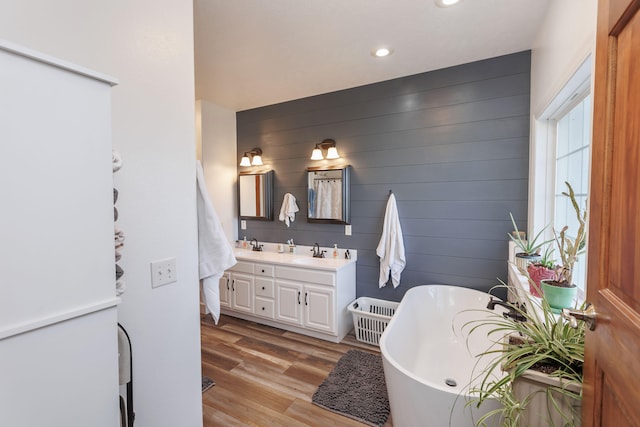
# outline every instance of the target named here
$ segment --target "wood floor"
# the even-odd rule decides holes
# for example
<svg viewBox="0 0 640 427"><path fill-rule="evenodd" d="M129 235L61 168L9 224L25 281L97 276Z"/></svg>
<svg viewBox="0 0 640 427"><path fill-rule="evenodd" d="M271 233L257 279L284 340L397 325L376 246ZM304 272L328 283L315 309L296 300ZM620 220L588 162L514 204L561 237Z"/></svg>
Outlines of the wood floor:
<svg viewBox="0 0 640 427"><path fill-rule="evenodd" d="M330 426L361 427L367 425L323 409L311 403L311 399L318 386L330 372L343 354L353 348L378 353L377 348L357 341L352 335L337 344L230 317L223 315L218 325L214 325L210 315L201 315L202 357L203 374L213 379L217 384L203 394L204 427L254 426L258 427L307 426ZM384 426L392 427L391 419Z"/></svg>

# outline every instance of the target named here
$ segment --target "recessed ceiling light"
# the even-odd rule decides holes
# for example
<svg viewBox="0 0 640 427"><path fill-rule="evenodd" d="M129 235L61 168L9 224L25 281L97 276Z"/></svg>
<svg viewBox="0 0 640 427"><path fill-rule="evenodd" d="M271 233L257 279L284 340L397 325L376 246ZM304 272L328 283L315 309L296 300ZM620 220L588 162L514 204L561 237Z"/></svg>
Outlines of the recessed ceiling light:
<svg viewBox="0 0 640 427"><path fill-rule="evenodd" d="M439 7L447 7L452 6L462 1L463 0L435 0L435 4Z"/></svg>
<svg viewBox="0 0 640 427"><path fill-rule="evenodd" d="M378 57L385 57L391 54L392 53L392 49L384 47L376 49L371 53L375 56Z"/></svg>

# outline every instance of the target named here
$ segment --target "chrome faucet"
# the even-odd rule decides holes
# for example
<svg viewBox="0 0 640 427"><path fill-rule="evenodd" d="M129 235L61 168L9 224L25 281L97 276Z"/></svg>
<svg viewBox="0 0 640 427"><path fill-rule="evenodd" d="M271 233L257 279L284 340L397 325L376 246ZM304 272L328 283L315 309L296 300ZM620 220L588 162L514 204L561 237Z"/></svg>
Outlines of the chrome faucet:
<svg viewBox="0 0 640 427"><path fill-rule="evenodd" d="M325 255L324 255L326 251L323 250L321 251L318 243L314 243L314 247L310 250L313 251L313 257L316 258L325 258Z"/></svg>
<svg viewBox="0 0 640 427"><path fill-rule="evenodd" d="M260 245L256 238L252 238L250 242L251 245L253 249L251 250L256 251L262 251L263 249L263 245ZM254 243L255 241L255 245Z"/></svg>
<svg viewBox="0 0 640 427"><path fill-rule="evenodd" d="M503 312L503 317L507 318L511 318L517 321L523 322L527 321L526 312L526 305L524 304L504 302L498 299L491 298L488 303L486 308L490 310L494 310L496 305L502 306L509 311Z"/></svg>

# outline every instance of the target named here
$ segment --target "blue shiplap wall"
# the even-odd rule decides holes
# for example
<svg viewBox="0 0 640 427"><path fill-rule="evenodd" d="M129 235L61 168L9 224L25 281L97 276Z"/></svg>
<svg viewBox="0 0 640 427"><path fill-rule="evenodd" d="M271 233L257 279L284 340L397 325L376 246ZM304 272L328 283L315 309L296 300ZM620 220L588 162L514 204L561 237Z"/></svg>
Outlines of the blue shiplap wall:
<svg viewBox="0 0 640 427"><path fill-rule="evenodd" d="M398 301L410 287L422 284L443 283L487 290L500 278L506 279L507 233L512 229L508 214L513 213L521 229L526 229L528 174L530 70L529 51L519 53L237 113L238 154L256 147L262 148L264 163L275 171L275 222L247 221L247 230L239 230L239 235L266 241L283 242L292 237L297 244L331 246L358 249L357 295ZM343 225L306 223L306 167L335 163L352 165L351 206L353 236L345 236ZM380 237L385 209L390 188L396 196L407 256L407 264L399 287L378 288L379 260L374 252ZM309 160L314 145L326 138L335 138L342 159L333 162ZM284 196L288 191L297 197L300 211L290 229L276 219Z"/></svg>

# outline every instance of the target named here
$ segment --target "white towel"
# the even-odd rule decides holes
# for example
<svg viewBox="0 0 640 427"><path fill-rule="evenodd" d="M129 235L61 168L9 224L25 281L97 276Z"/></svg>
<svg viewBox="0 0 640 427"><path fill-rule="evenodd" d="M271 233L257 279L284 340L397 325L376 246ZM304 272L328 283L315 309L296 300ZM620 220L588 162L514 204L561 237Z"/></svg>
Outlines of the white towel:
<svg viewBox="0 0 640 427"><path fill-rule="evenodd" d="M228 241L210 199L205 185L203 169L199 160L196 165L198 234L199 268L199 278L203 280L203 288L206 307L211 313L216 325L220 315L219 282L225 270L236 264L236 259L231 245Z"/></svg>
<svg viewBox="0 0 640 427"><path fill-rule="evenodd" d="M279 216L279 220L284 222L288 228L291 222L295 221L295 213L299 211L299 209L296 202L296 198L290 193L286 193L284 196L282 205Z"/></svg>
<svg viewBox="0 0 640 427"><path fill-rule="evenodd" d="M405 253L402 232L396 204L395 196L391 194L387 203L382 234L376 253L380 258L380 267L379 288L384 287L388 281L390 272L394 289L398 286L400 282L401 273L406 265Z"/></svg>

